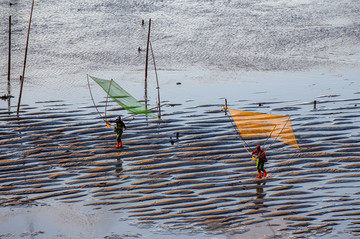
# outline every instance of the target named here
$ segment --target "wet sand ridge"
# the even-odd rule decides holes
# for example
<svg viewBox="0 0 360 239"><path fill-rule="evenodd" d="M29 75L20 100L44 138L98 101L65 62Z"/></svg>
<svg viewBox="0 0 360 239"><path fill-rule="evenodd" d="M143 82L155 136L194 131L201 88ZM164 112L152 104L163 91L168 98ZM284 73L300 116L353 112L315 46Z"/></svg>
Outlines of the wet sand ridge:
<svg viewBox="0 0 360 239"><path fill-rule="evenodd" d="M3 109L1 113L2 126L0 141L1 160L0 189L0 206L11 207L18 205L38 205L42 203L51 204L53 200L65 203L78 203L98 209L106 205L114 212L126 212L128 218L168 229L222 233L234 235L251 233L255 225L263 225L270 234L309 236L314 233L326 235L334 232L358 235L359 210L353 209L360 205L358 183L360 159L358 107L354 106L360 102L359 98L344 100L334 98L335 107L330 108L331 103L325 102L318 110L311 110L311 103L299 103L291 110L279 107L272 109L273 113L291 115L298 142L302 150L298 152L276 141L268 152L269 162L265 165L271 176L266 179L255 179L256 168L221 108L222 104L167 108L162 121L147 120L142 117L129 118L124 136L124 149L115 149L115 136L111 129L107 129L91 107L79 107L73 111L69 109L70 105L63 102L42 102L33 107L23 107L23 112L19 118ZM247 141L253 147L264 139L255 139ZM261 111L261 107L249 104L248 110ZM262 107L272 107L271 103ZM171 144L170 137L176 142Z"/></svg>

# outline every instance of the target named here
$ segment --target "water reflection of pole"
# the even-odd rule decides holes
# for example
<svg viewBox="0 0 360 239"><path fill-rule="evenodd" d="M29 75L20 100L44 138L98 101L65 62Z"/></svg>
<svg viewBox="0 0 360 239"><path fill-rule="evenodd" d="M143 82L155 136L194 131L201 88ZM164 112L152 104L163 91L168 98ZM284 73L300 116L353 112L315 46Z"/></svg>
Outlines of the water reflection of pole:
<svg viewBox="0 0 360 239"><path fill-rule="evenodd" d="M17 109L17 115L19 115L20 106L22 93L24 79L25 73L26 64L27 56L28 47L29 39L30 29L32 16L34 4L34 0L32 2L31 12L30 13L30 17L28 29L26 45L25 51L24 64L23 69L23 73L21 77L21 84L19 98Z"/></svg>
<svg viewBox="0 0 360 239"><path fill-rule="evenodd" d="M11 69L11 16L9 16L9 43L8 60L8 111L10 112L11 105L10 101L11 85L10 81Z"/></svg>

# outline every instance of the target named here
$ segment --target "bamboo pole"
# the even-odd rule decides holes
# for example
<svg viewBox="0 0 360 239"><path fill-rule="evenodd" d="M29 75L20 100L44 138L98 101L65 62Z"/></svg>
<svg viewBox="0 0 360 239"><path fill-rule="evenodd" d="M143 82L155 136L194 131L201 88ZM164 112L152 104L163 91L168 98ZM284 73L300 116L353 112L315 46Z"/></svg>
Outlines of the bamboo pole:
<svg viewBox="0 0 360 239"><path fill-rule="evenodd" d="M11 16L9 16L9 41L8 56L8 86L10 86L10 76L11 72L10 74L11 68ZM10 91L9 87L8 90L9 91Z"/></svg>
<svg viewBox="0 0 360 239"><path fill-rule="evenodd" d="M225 113L226 116L227 113L227 108L228 110L227 103L227 99L225 97L225 111L224 109Z"/></svg>
<svg viewBox="0 0 360 239"><path fill-rule="evenodd" d="M148 35L147 42L146 56L145 73L145 108L147 109L147 84L148 68L148 61L149 49L150 35L151 23L151 19L149 19Z"/></svg>
<svg viewBox="0 0 360 239"><path fill-rule="evenodd" d="M17 115L19 115L20 106L21 102L22 92L24 79L25 75L26 63L27 59L27 55L29 39L31 23L33 10L34 4L34 0L32 0L32 4L31 9L29 22L28 29L26 45L25 52L24 60L23 71L21 79L21 84L19 98L17 109Z"/></svg>
<svg viewBox="0 0 360 239"><path fill-rule="evenodd" d="M157 87L158 99L158 118L161 119L161 108L160 103L161 105L160 94L160 90L157 71L154 55L154 54L151 42L150 40L150 46L152 54L153 64L154 62L154 67L156 78Z"/></svg>
<svg viewBox="0 0 360 239"><path fill-rule="evenodd" d="M11 21L11 16L9 16L9 41L8 58L8 98L8 109L10 113L11 107L11 95L10 97L11 91Z"/></svg>
<svg viewBox="0 0 360 239"><path fill-rule="evenodd" d="M105 122L107 127L110 128L110 126L107 120L107 107L109 96L110 91L113 80L112 78L109 85L109 88L107 92L107 94L105 106Z"/></svg>

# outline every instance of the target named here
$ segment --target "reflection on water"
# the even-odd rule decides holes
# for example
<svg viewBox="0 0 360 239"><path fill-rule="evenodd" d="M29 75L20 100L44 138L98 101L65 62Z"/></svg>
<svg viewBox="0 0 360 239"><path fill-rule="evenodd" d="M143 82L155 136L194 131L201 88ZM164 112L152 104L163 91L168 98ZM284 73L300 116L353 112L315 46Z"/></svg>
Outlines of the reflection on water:
<svg viewBox="0 0 360 239"><path fill-rule="evenodd" d="M119 159L116 159L115 167L116 167L115 171L115 175L118 177L120 177L120 176L123 171L123 162L122 160L118 158Z"/></svg>
<svg viewBox="0 0 360 239"><path fill-rule="evenodd" d="M257 210L258 209L260 208L263 207L264 202L264 198L266 195L266 193L264 193L264 187L266 184L266 182L262 182L264 183L257 183L258 186L256 188L256 196L257 194L255 201L254 199L254 204L258 206Z"/></svg>

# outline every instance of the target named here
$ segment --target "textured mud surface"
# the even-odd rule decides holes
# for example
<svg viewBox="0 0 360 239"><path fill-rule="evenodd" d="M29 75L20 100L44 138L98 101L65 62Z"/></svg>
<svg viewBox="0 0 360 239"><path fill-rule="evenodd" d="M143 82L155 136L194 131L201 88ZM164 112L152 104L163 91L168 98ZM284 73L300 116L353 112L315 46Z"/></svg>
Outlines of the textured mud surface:
<svg viewBox="0 0 360 239"><path fill-rule="evenodd" d="M322 109L310 110L306 113L297 114L301 109L312 108L311 103L298 104L294 107L272 109L279 114L290 113L301 150L297 152L276 141L268 152L269 161L266 166L271 176L265 179L256 179L255 165L243 147L229 120L221 110L221 105L203 105L183 108L179 106L165 109L163 121L147 120L141 117L125 121L128 125L124 138L124 148L116 150L113 132L105 127L92 107L80 107L76 110L67 110L71 105L64 102L40 102L33 107L25 107L19 118L6 112L1 113L2 122L0 145L1 154L0 199L1 210L11 207L50 205L54 203L80 204L96 211L104 208L124 220L130 220L168 230L172 229L190 232L205 232L227 236L251 233L256 233L257 227L261 226L263 235L290 235L302 237L312 235L358 235L359 211L355 209L360 205L358 182L360 159L358 106L360 98L342 99L335 97L323 102ZM264 141L260 139L247 141L253 146ZM262 110L256 105L248 104L248 110ZM271 102L264 104L271 107Z"/></svg>

